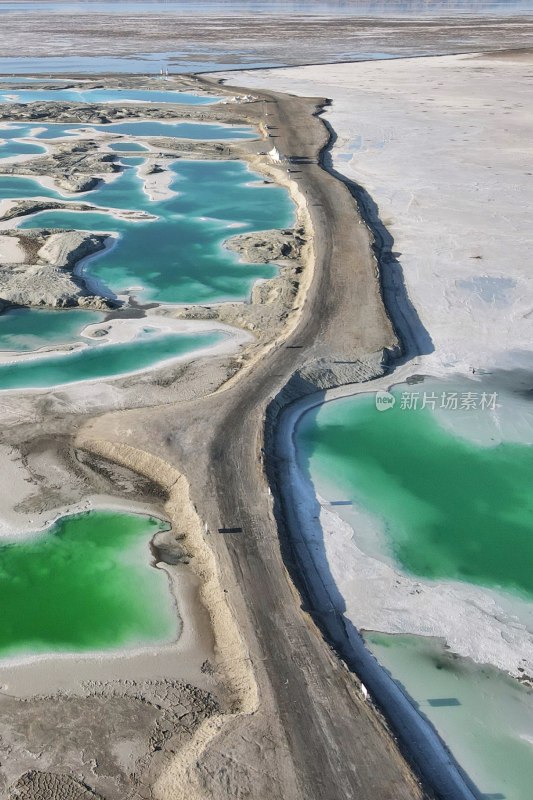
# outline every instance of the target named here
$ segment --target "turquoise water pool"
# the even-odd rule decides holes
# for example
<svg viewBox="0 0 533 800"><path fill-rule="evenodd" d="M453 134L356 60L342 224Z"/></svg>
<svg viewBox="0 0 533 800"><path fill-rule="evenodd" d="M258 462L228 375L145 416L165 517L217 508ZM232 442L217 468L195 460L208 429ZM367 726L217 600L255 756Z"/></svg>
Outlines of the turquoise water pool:
<svg viewBox="0 0 533 800"><path fill-rule="evenodd" d="M28 142L22 142L11 139L2 143L2 132L0 129L0 159L9 158L20 155L25 155L29 154L33 155L44 154L46 151L45 147Z"/></svg>
<svg viewBox="0 0 533 800"><path fill-rule="evenodd" d="M9 123L4 127L0 127L0 139L24 138L33 136L39 140L68 139L80 132L98 131L114 135L122 134L127 136L154 137L166 137L214 141L223 140L236 140L257 138L257 133L250 126L228 125L220 123L170 122L163 122L155 120L137 120L105 124L75 123L55 123L35 121L30 124Z"/></svg>
<svg viewBox="0 0 533 800"><path fill-rule="evenodd" d="M80 339L79 332L88 325L103 321L104 314L92 311L74 309L62 311L26 309L26 308L8 310L0 315L0 351L31 352L43 347L49 347L55 345L63 345Z"/></svg>
<svg viewBox="0 0 533 800"><path fill-rule="evenodd" d="M147 147L139 143L135 142L121 142L123 143L110 144L109 147L112 150L118 152L145 152L149 149Z"/></svg>
<svg viewBox="0 0 533 800"><path fill-rule="evenodd" d="M191 354L198 350L211 347L219 343L223 338L223 333L209 333L189 334L179 333L167 334L153 333L138 337L127 343L107 344L99 340L91 342L87 347L63 354L34 358L14 363L0 363L0 391L19 389L37 388L42 389L82 381L114 378L125 374L142 372L172 359ZM56 312L66 314L70 312Z"/></svg>
<svg viewBox="0 0 533 800"><path fill-rule="evenodd" d="M115 234L115 245L85 262L82 272L92 291L113 296L133 296L140 302L175 303L210 303L247 298L255 281L276 275L276 266L242 263L236 254L222 247L225 240L234 233L289 226L294 220L294 209L285 190L266 184L239 161L176 161L170 165L171 195L153 201L144 190L144 181L137 170L145 163L142 157L120 157L121 172L81 198L69 198L31 178L7 175L0 176L0 200L30 199L35 196L66 201L65 209L46 211L18 222L21 229L44 228L75 229ZM153 335L124 344L107 344L101 341L71 353L0 365L0 389L45 388L81 380L104 379L143 369L221 341L219 333L190 336L181 334ZM156 121L135 121L108 125L10 124L0 131L12 153L27 146L14 140L34 136L42 140L68 137L72 132L98 130L124 136L181 136L205 139L236 139L257 136L250 127L187 123L164 123ZM33 309L13 311L0 318L0 350L30 351L47 346L79 343L84 318L80 314L87 314L87 324L102 317L77 311L47 312ZM141 153L143 147L138 141L112 145L114 149ZM147 218L119 218L107 210L146 212ZM95 205L92 211L70 211L67 204L81 201Z"/></svg>
<svg viewBox="0 0 533 800"><path fill-rule="evenodd" d="M198 105L212 104L218 102L220 98L177 91L150 89L146 90L124 89L80 89L59 89L55 90L37 89L26 89L0 90L0 103L29 103L39 101L86 103L124 103L135 102L165 104L173 103L177 104Z"/></svg>
<svg viewBox="0 0 533 800"><path fill-rule="evenodd" d="M115 246L88 265L86 273L113 294L134 294L139 300L166 303L205 303L241 299L248 296L255 281L275 275L277 269L271 265L244 264L221 244L233 234L291 225L294 218L293 206L284 189L263 184L240 162L205 162L179 161L172 166L174 197L153 202L145 193L136 168L143 160L125 158L123 162L127 168L118 178L85 196L87 202L106 207L141 210L157 216L157 220L123 220L98 212L70 212L61 210L44 212L21 223L20 228L47 227L72 228L119 233L120 238ZM16 196L16 178L7 185L7 196ZM23 183L25 197L31 193L30 184ZM55 197L55 193L38 190L41 194ZM0 179L0 198L4 196Z"/></svg>
<svg viewBox="0 0 533 800"><path fill-rule="evenodd" d="M42 129L35 135L37 139L48 140L68 138L80 131L97 131L114 135L119 134L144 137L166 137L201 140L236 140L257 138L257 134L249 126L235 126L211 123L177 122L163 122L151 120L104 124L76 123L46 123L41 126L33 125Z"/></svg>

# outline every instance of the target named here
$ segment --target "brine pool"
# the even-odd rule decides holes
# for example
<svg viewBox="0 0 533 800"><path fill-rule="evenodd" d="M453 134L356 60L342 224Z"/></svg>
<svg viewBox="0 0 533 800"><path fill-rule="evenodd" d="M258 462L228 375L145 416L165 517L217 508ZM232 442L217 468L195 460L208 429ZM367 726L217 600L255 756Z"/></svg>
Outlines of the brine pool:
<svg viewBox="0 0 533 800"><path fill-rule="evenodd" d="M35 121L30 124L4 123L0 126L0 139L18 139L32 137L38 140L59 140L72 138L81 134L90 136L93 131L114 135L150 137L171 137L184 139L205 140L211 141L249 139L256 138L257 134L248 126L241 126L202 122L169 122L154 120L140 120L103 124L79 123L39 123Z"/></svg>
<svg viewBox="0 0 533 800"><path fill-rule="evenodd" d="M180 625L166 573L151 564L150 539L168 526L159 519L116 511L93 511L62 518L50 528L26 538L0 538L0 601L3 622L0 626L0 658L18 658L30 655L61 652L75 653L140 647L174 641L179 634Z"/></svg>
<svg viewBox="0 0 533 800"><path fill-rule="evenodd" d="M533 417L527 392L496 392L482 384L467 380L458 385L446 381L425 381L421 384L399 386L392 391L394 405L389 402L386 411L378 411L374 392L332 400L304 413L297 424L295 439L298 464L321 498L354 527L354 539L362 550L393 565L401 572L424 579L459 581L497 590L522 603L533 600ZM528 800L533 776L533 699L529 690L499 671L480 667L445 652L438 654L439 644L422 638L369 634L365 637L371 650L435 726L461 766L486 797L510 800Z"/></svg>
<svg viewBox="0 0 533 800"><path fill-rule="evenodd" d="M19 228L75 229L110 234L112 245L79 265L89 285L111 297L122 296L156 304L207 303L247 299L255 281L275 275L275 266L246 264L222 245L231 234L292 225L295 212L286 192L265 182L240 162L206 162L176 161L170 165L170 192L149 196L140 170L147 147L134 138L157 136L229 141L256 137L256 132L246 126L143 120L106 125L21 124L11 123L0 125L0 158L46 153L46 142L104 132L114 137L111 147L124 151L120 172L87 194L66 196L32 178L0 174L0 201L36 198L91 203L96 209L89 211L52 210L21 219ZM138 514L99 510L60 518L51 528L24 536L0 537L0 659L16 659L43 654L82 653L131 649L174 642L180 634L181 624L166 572L153 566L149 543L153 536L168 527L160 520ZM103 380L138 372L218 346L228 333L191 324L179 331L155 313L141 320L121 319L119 310L110 321L104 313L80 309L44 310L17 308L0 313L0 391L51 388L81 381ZM88 102L143 102L204 104L221 99L166 91L29 91L0 92L0 101L77 100ZM110 335L122 325L134 336Z"/></svg>
<svg viewBox="0 0 533 800"><path fill-rule="evenodd" d="M477 788L484 800L530 800L533 781L533 690L493 668L476 665L447 651L439 641L414 636L367 633L364 638L367 645L379 661L401 685L413 704L432 724Z"/></svg>
<svg viewBox="0 0 533 800"><path fill-rule="evenodd" d="M11 89L6 90L0 89L0 103L9 103L54 102L89 103L129 103L133 102L167 104L207 105L219 102L221 98L178 91L151 89L147 90L125 89L85 89L81 86L76 89Z"/></svg>
<svg viewBox="0 0 533 800"><path fill-rule="evenodd" d="M151 200L138 169L145 163L141 155L126 155L119 161L123 171L91 192L69 198L31 178L0 174L0 200L44 198L95 205L95 211L50 210L22 219L17 226L23 229L44 228L76 229L110 234L114 245L86 261L81 269L91 291L113 297L133 297L141 303L177 304L210 303L247 299L255 282L276 275L275 265L247 264L222 245L230 235L265 229L287 227L294 222L294 210L286 190L267 184L240 161L176 161L170 165L170 196ZM116 343L83 337L84 328L105 318L98 312L71 310L52 311L34 310L11 310L0 315L0 390L50 387L83 380L107 379L132 372L137 372L221 343L225 335L221 332L197 333L164 332L148 322L130 342ZM257 135L251 129L207 124L146 122L94 126L98 129L126 137L115 146L134 152L143 143L127 141L127 137L160 135L236 139ZM23 139L33 134L40 138L61 138L91 126L50 124L37 127L11 124L0 130L0 135L15 156L36 145ZM84 346L61 354L46 354L37 350L70 343ZM118 217L112 211L144 212L145 218Z"/></svg>

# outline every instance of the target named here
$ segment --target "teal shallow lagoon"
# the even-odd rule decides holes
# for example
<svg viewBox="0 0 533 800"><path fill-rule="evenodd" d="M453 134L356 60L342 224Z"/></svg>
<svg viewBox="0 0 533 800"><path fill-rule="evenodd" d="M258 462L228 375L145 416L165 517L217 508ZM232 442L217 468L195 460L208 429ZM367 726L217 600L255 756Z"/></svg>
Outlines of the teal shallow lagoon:
<svg viewBox="0 0 533 800"><path fill-rule="evenodd" d="M257 138L257 134L251 127L225 124L195 122L162 122L155 120L143 120L105 124L75 123L40 123L36 121L29 125L9 124L5 127L0 127L0 139L6 139L34 137L38 140L68 139L76 135L81 131L97 131L113 135L119 135L149 137L168 137L188 139L216 141L221 140L237 140Z"/></svg>
<svg viewBox="0 0 533 800"><path fill-rule="evenodd" d="M18 141L11 139L4 142L0 142L0 159L11 158L15 156L31 154L32 155L36 155L45 153L45 147L29 142ZM2 138L2 132L0 129L0 141Z"/></svg>
<svg viewBox="0 0 533 800"><path fill-rule="evenodd" d="M144 192L136 170L142 159L124 158L126 169L118 178L90 193L87 198L93 204L104 207L141 210L157 216L156 220L126 220L98 212L71 212L62 210L43 212L20 223L20 228L48 227L71 228L121 234L117 244L87 264L84 274L106 288L109 294L126 294L134 286L133 294L141 300L165 303L204 303L247 298L257 279L273 277L277 272L274 266L241 263L235 254L223 248L223 241L233 234L289 226L294 220L294 209L286 192L283 188L261 185L257 176L239 162L179 162L170 168L175 176L171 188L178 193L167 200L152 202ZM13 178L3 194L0 179L0 196L16 197L17 179ZM32 192L29 184L21 185L21 190Z"/></svg>
<svg viewBox="0 0 533 800"><path fill-rule="evenodd" d="M171 103L193 105L204 105L218 102L219 98L178 91L164 91L156 89L141 90L129 89L118 90L114 89L81 89L58 89L54 90L38 89L14 89L10 91L0 91L0 103L27 103L41 101L85 103L123 103L136 102L166 104Z"/></svg>
<svg viewBox="0 0 533 800"><path fill-rule="evenodd" d="M148 120L105 124L75 123L46 123L42 125L34 125L32 129L39 128L39 132L35 134L35 139L48 140L67 138L75 135L80 131L97 131L113 135L123 134L129 136L152 137L166 137L201 140L236 140L257 138L257 134L252 128L245 126L235 126L211 123L177 122L163 122Z"/></svg>
<svg viewBox="0 0 533 800"><path fill-rule="evenodd" d="M448 652L437 641L413 636L394 636L367 632L365 641L378 660L402 686L420 712L429 720L449 746L453 755L475 784L483 797L510 800L530 800L533 781L533 691L493 668L475 665Z"/></svg>
<svg viewBox="0 0 533 800"><path fill-rule="evenodd" d="M147 147L139 143L135 142L124 142L122 143L114 143L109 145L110 149L117 152L139 152L146 151L149 149Z"/></svg>
<svg viewBox="0 0 533 800"><path fill-rule="evenodd" d="M198 350L211 347L219 343L224 338L222 333L176 334L163 335L159 333L138 337L129 342L113 344L93 343L84 348L63 354L34 358L13 363L0 364L0 391L35 388L47 388L75 382L111 378L152 368L165 361L194 353ZM55 312L68 314L70 312Z"/></svg>
<svg viewBox="0 0 533 800"><path fill-rule="evenodd" d="M107 511L95 511L61 519L51 528L30 538L21 540L0 539L0 602L2 610L2 624L0 628L0 656L8 657L60 652L81 652L143 646L172 641L178 635L176 613L165 572L152 568L149 543L155 534L169 527L160 520L139 515Z"/></svg>
<svg viewBox="0 0 533 800"><path fill-rule="evenodd" d="M300 463L322 495L328 498L334 486L346 501L352 502L374 517L385 534L386 555L408 573L427 578L459 580L509 591L530 599L533 595L533 535L533 494L530 477L533 472L533 449L530 445L502 442L489 448L459 437L440 425L429 410L406 411L397 406L384 413L376 411L373 394L328 402L302 418L296 435Z"/></svg>
<svg viewBox="0 0 533 800"><path fill-rule="evenodd" d="M65 311L40 310L20 308L7 311L0 315L0 351L30 352L43 347L66 344L76 340L81 330L90 324L101 322L104 318L103 314L91 311L74 309Z"/></svg>
<svg viewBox="0 0 533 800"><path fill-rule="evenodd" d="M2 175L0 178L0 200L9 199L28 199L38 197L47 197L57 199L64 199L64 197L51 188L43 186L36 180L32 178L7 175Z"/></svg>

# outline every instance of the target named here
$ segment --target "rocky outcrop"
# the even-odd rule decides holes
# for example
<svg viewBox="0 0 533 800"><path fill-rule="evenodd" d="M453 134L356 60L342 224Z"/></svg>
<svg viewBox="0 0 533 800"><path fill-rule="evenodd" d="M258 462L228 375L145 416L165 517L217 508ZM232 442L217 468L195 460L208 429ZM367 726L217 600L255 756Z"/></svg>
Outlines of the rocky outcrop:
<svg viewBox="0 0 533 800"><path fill-rule="evenodd" d="M49 210L54 210L68 208L68 210L81 211L86 211L93 210L94 206L88 204L72 203L67 204L63 202L58 202L50 200L44 200L26 199L12 202L10 206L5 210L0 219L6 221L20 217L27 216Z"/></svg>
<svg viewBox="0 0 533 800"><path fill-rule="evenodd" d="M192 117L202 119L207 114L199 109L193 113L185 106L176 108L169 104L161 105L153 103L146 104L134 103L130 105L90 104L47 101L36 101L27 104L13 103L0 105L0 119L34 122L43 122L47 121L63 123L106 124L118 121L139 118L174 119Z"/></svg>
<svg viewBox="0 0 533 800"><path fill-rule="evenodd" d="M82 259L97 252L103 248L108 237L104 235L92 234L76 230L68 231L52 232L46 237L44 245L38 250L37 257L41 261L61 269L71 269Z"/></svg>
<svg viewBox="0 0 533 800"><path fill-rule="evenodd" d="M119 172L121 168L116 162L116 156L111 153L103 153L98 150L99 145L93 140L59 143L55 152L22 162L8 163L0 163L0 174L18 174L53 177L59 187L69 192L77 193L89 191L97 186L99 181L96 175L110 174Z"/></svg>
<svg viewBox="0 0 533 800"><path fill-rule="evenodd" d="M34 263L0 264L0 309L12 306L40 308L68 308L76 306L100 310L107 310L117 305L114 301L104 297L90 294L82 277L75 275L72 270L80 260L104 248L108 236L85 233L80 231L44 231L32 236L24 236L20 230L15 232L27 255L34 257Z"/></svg>
<svg viewBox="0 0 533 800"><path fill-rule="evenodd" d="M226 248L240 254L245 262L252 263L266 263L300 258L302 248L305 243L303 227L298 229L270 230L238 235L230 238L225 243Z"/></svg>
<svg viewBox="0 0 533 800"><path fill-rule="evenodd" d="M99 179L93 176L79 175L66 175L56 180L56 185L60 188L73 193L78 193L90 191L95 188L96 188L99 183Z"/></svg>
<svg viewBox="0 0 533 800"><path fill-rule="evenodd" d="M10 267L0 266L0 302L3 308L7 306L39 307L44 308L66 308L78 306L88 308L103 310L115 307L115 303L103 297L91 295L87 292L82 280L64 270L49 266L35 265L18 265Z"/></svg>

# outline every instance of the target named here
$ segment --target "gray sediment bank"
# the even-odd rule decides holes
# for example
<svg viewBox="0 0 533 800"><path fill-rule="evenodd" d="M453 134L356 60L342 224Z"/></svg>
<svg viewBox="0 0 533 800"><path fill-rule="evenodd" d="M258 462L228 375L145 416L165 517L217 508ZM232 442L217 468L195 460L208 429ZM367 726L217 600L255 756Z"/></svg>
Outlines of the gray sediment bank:
<svg viewBox="0 0 533 800"><path fill-rule="evenodd" d="M45 308L65 308L78 307L99 310L108 310L116 307L116 303L109 299L89 293L83 278L74 273L74 268L79 261L104 249L109 236L88 233L72 230L20 231L4 231L4 235L12 235L24 249L26 260L22 263L0 264L0 311L8 307Z"/></svg>

